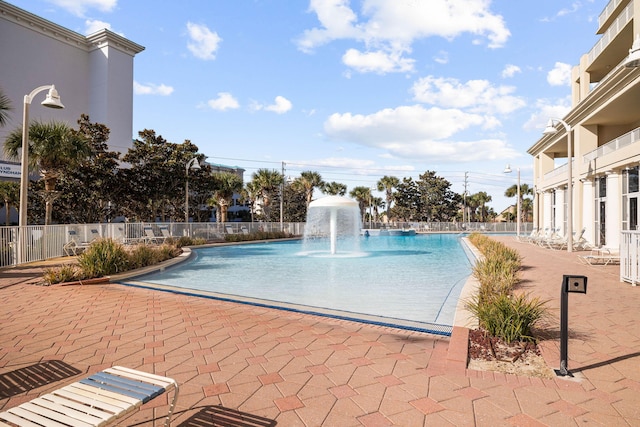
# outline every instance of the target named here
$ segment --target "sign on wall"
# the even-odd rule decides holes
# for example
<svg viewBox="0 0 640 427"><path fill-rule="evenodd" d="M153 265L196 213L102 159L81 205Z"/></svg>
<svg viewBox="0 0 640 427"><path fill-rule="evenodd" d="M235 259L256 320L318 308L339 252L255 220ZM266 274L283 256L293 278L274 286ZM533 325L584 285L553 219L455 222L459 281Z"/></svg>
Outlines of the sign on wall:
<svg viewBox="0 0 640 427"><path fill-rule="evenodd" d="M21 164L15 164L7 163L0 161L0 178L10 178L19 179L21 175Z"/></svg>

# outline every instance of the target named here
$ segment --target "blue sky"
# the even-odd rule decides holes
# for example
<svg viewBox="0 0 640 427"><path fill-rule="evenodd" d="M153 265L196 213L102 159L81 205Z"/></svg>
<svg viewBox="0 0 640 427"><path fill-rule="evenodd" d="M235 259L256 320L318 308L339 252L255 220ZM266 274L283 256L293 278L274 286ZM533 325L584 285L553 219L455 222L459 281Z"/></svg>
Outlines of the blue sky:
<svg viewBox="0 0 640 427"><path fill-rule="evenodd" d="M325 180L371 187L384 175L416 177L428 169L451 181L454 191L462 193L467 172L467 191L471 194L484 190L494 198L490 205L499 212L515 201L504 197L505 188L516 183L516 169L521 168L521 181L532 186L532 159L525 151L538 140L549 117L561 118L570 110L570 70L596 43L597 18L607 3L603 0L186 0L182 1L134 0L10 0L12 4L86 36L105 27L145 47L135 58L133 137L142 129L152 129L169 141L179 143L189 138L211 162L244 167L246 181L257 168L281 169L284 161L286 176L297 177L302 170L317 170ZM504 175L505 164L510 164L515 173Z"/></svg>

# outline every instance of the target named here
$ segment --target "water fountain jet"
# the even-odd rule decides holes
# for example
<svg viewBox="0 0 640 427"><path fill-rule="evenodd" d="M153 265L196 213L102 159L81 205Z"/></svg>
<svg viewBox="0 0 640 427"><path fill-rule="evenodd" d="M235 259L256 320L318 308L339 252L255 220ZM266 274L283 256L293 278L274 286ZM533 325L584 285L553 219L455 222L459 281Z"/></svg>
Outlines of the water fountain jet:
<svg viewBox="0 0 640 427"><path fill-rule="evenodd" d="M320 238L329 238L329 254L336 255L338 251L338 241L340 241L341 246L352 253L359 253L359 239L361 227L360 209L357 202L345 197L339 196L328 196L311 202L308 209L304 236L305 244L313 240Z"/></svg>

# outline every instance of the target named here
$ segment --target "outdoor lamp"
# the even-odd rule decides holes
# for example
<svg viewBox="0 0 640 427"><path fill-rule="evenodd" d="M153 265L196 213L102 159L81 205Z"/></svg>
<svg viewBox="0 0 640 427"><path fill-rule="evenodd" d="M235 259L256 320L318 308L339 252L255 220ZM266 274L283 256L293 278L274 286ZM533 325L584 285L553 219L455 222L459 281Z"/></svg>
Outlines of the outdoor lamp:
<svg viewBox="0 0 640 427"><path fill-rule="evenodd" d="M48 89L49 91L41 105L50 108L61 109L65 106L60 102L60 97L54 85L44 85L35 89L29 94L24 96L22 131L21 164L20 189L19 212L19 246L18 261L23 262L25 246L23 247L25 240L23 235L27 232L22 227L27 226L27 209L29 173L28 169L29 145L29 107L34 97L39 93Z"/></svg>
<svg viewBox="0 0 640 427"><path fill-rule="evenodd" d="M518 166L517 171L517 207L516 211L517 219L517 226L516 224L517 230L516 235L519 239L520 234L521 224L520 226L521 220L521 209L520 200L521 196L520 183L520 169ZM513 171L508 163L503 173L510 173Z"/></svg>
<svg viewBox="0 0 640 427"><path fill-rule="evenodd" d="M202 169L196 156L186 163L185 167L186 171L185 198L185 224L189 224L189 181L188 183L189 171L191 169Z"/></svg>

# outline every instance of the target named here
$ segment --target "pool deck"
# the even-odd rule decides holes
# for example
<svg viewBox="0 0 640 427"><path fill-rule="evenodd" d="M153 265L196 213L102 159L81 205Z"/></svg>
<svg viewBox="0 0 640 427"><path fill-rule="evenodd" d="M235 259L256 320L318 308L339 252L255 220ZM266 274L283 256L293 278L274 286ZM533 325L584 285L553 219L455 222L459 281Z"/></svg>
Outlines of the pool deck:
<svg viewBox="0 0 640 427"><path fill-rule="evenodd" d="M640 288L619 282L619 266L584 266L574 253L551 250L519 242L508 236L491 236L518 250L523 257L522 288L548 300L556 318L563 273L588 276L588 294L569 295L569 369L575 376L542 379L465 369L466 348L464 328L455 328L451 338L353 322L111 284L75 286L35 286L43 269L41 264L0 271L0 412L115 364L176 378L181 387L173 426L431 426L574 426L586 424L609 426L640 426ZM161 397L143 406L119 425L158 426L167 409L167 398ZM550 368L559 366L559 332L556 326L553 338L543 343L544 355ZM26 369L49 373L39 380L15 382Z"/></svg>

